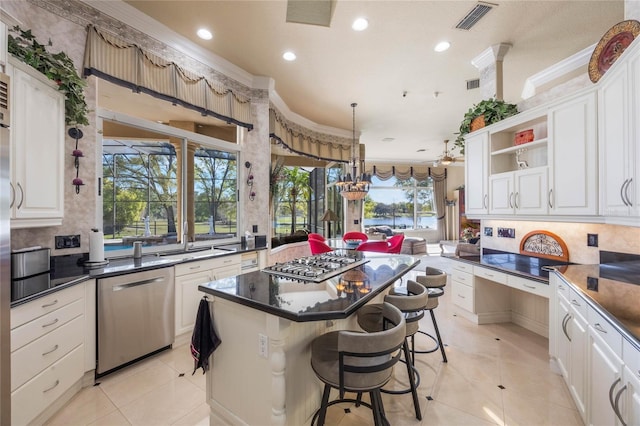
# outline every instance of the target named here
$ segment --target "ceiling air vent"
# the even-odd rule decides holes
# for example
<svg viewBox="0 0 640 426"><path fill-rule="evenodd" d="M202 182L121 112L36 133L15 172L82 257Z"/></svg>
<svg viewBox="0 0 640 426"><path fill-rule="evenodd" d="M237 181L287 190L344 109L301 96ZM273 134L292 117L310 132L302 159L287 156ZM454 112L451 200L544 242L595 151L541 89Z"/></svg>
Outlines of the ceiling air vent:
<svg viewBox="0 0 640 426"><path fill-rule="evenodd" d="M478 3L456 26L456 28L465 30L469 30L487 13L496 5L488 3Z"/></svg>
<svg viewBox="0 0 640 426"><path fill-rule="evenodd" d="M467 80L466 82L466 86L467 90L469 90L476 89L480 87L480 79L473 79L471 80Z"/></svg>

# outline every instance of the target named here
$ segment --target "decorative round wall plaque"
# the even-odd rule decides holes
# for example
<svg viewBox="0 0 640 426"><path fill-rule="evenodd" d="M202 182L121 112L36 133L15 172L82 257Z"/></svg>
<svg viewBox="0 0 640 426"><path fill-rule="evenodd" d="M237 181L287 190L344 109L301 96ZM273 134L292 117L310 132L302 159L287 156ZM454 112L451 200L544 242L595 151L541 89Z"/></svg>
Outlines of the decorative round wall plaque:
<svg viewBox="0 0 640 426"><path fill-rule="evenodd" d="M592 54L588 67L589 76L592 82L596 83L613 64L624 51L634 40L640 33L640 22L636 20L626 20L614 25L608 30L597 44Z"/></svg>

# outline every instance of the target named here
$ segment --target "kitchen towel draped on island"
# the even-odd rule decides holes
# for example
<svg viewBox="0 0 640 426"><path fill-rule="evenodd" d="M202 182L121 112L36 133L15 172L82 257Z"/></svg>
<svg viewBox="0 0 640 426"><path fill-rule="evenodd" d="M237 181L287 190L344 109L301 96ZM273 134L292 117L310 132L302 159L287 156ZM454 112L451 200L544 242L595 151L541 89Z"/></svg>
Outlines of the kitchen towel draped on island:
<svg viewBox="0 0 640 426"><path fill-rule="evenodd" d="M192 376L198 368L202 368L204 375L209 369L209 357L222 342L214 330L213 320L210 313L208 300L205 295L200 301L190 347L192 356L194 359L194 370Z"/></svg>

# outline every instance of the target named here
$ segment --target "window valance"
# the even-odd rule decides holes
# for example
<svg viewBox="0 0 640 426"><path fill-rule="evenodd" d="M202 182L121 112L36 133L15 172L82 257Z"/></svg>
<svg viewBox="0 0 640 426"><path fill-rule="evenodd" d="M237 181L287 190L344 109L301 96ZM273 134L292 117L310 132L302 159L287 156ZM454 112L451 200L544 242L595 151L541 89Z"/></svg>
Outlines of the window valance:
<svg viewBox="0 0 640 426"><path fill-rule="evenodd" d="M424 165L403 165L381 164L367 164L365 172L377 177L381 180L387 180L394 176L400 180L405 180L413 177L414 178L419 181L423 181L430 177L436 181L446 179L446 169L443 171Z"/></svg>
<svg viewBox="0 0 640 426"><path fill-rule="evenodd" d="M247 97L235 93L219 82L211 81L203 76L198 75L137 46L89 25L84 60L84 75L93 75L132 89L137 92L143 92L148 94L220 119L249 129L253 128L251 117L251 100Z"/></svg>
<svg viewBox="0 0 640 426"><path fill-rule="evenodd" d="M349 162L351 159L351 140L346 138L324 134L307 129L286 119L271 105L269 112L270 116L269 135L273 142L281 145L291 152L321 160L341 162Z"/></svg>

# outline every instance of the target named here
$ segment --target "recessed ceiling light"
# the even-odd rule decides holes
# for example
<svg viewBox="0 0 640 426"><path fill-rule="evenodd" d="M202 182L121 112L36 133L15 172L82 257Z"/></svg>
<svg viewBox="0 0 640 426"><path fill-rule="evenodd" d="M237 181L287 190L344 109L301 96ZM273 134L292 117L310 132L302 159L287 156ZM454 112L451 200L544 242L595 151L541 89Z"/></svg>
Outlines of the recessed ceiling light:
<svg viewBox="0 0 640 426"><path fill-rule="evenodd" d="M352 29L356 31L361 31L365 30L368 26L368 22L367 19L363 18L357 18L353 23L352 25Z"/></svg>
<svg viewBox="0 0 640 426"><path fill-rule="evenodd" d="M446 41L442 41L435 46L434 50L437 52L443 52L449 49L450 45L450 43Z"/></svg>
<svg viewBox="0 0 640 426"><path fill-rule="evenodd" d="M286 51L283 55L283 59L284 59L288 61L293 61L297 58L296 54L291 51Z"/></svg>
<svg viewBox="0 0 640 426"><path fill-rule="evenodd" d="M202 38L200 39L208 40L212 39L213 36L211 32L208 30L204 28L200 28L197 32L198 37Z"/></svg>

